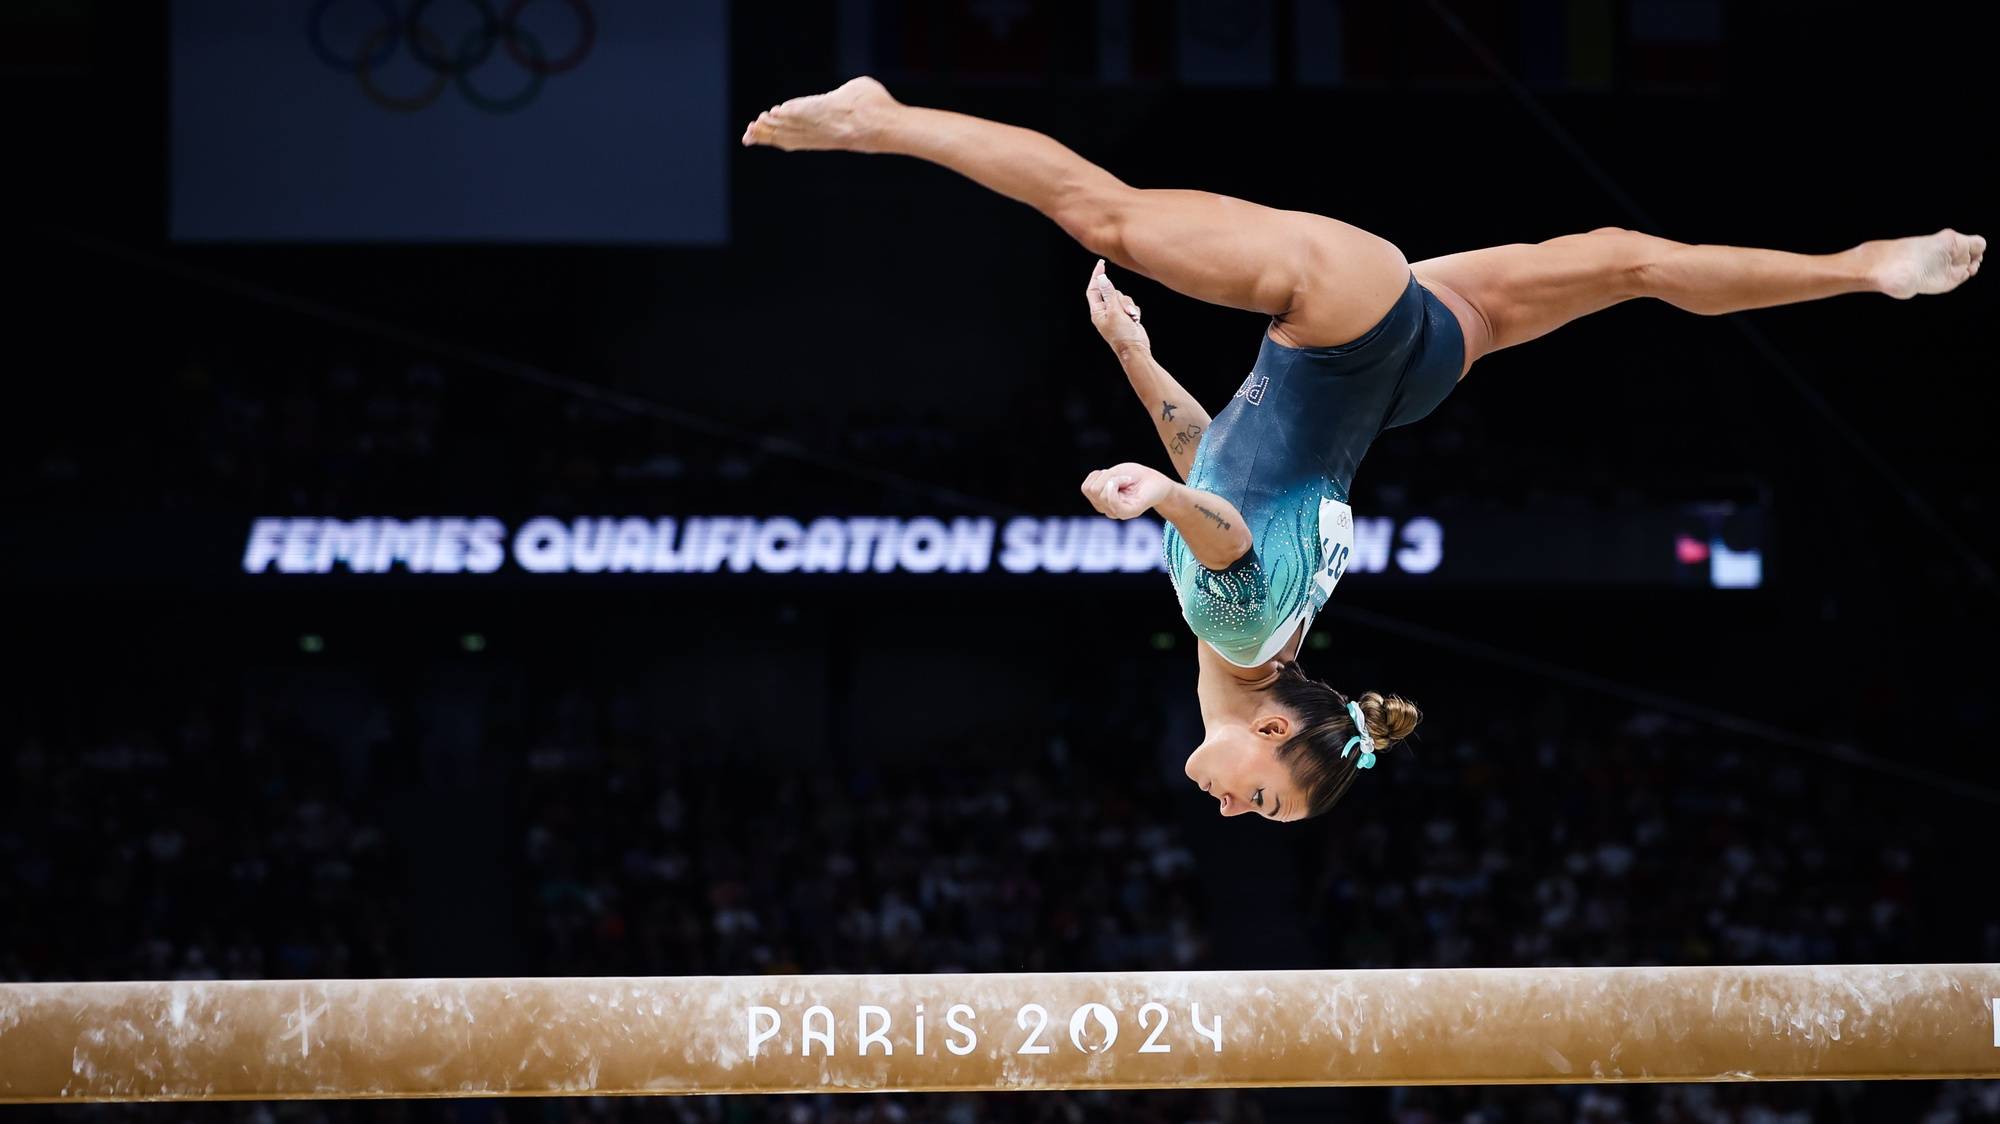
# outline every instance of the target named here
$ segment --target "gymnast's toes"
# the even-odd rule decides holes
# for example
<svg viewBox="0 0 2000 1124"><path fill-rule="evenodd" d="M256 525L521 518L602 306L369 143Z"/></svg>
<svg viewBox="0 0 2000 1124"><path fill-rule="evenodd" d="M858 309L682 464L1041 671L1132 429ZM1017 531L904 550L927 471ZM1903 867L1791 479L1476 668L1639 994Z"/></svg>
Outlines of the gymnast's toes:
<svg viewBox="0 0 2000 1124"><path fill-rule="evenodd" d="M1932 235L1900 239L1880 244L1879 261L1876 272L1877 283L1883 292L1900 300L1919 295L1947 293L1976 273L1985 247L1985 238L1945 229Z"/></svg>

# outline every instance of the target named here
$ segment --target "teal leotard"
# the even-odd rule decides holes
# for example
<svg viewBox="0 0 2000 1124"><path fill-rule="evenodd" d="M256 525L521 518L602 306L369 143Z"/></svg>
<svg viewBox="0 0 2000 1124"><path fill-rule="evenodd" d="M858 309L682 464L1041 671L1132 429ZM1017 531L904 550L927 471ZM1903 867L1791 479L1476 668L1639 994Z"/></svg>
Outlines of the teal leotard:
<svg viewBox="0 0 2000 1124"><path fill-rule="evenodd" d="M1252 548L1224 570L1210 570L1196 560L1176 527L1165 530L1165 561L1191 630L1230 662L1251 668L1270 659L1311 622L1342 576L1353 549L1353 516L1348 489L1367 447L1382 430L1420 420L1447 396L1464 368L1464 337L1454 314L1413 278L1390 312L1362 337L1335 347L1292 348L1265 338L1254 368L1233 399L1204 432L1188 480L1188 486L1218 495L1236 506L1252 533Z"/></svg>

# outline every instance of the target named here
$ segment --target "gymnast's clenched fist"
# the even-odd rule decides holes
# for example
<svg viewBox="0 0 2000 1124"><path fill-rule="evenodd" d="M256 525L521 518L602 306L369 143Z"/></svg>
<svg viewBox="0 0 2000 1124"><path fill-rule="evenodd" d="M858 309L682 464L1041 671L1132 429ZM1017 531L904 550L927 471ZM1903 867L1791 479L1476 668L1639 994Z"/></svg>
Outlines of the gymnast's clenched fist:
<svg viewBox="0 0 2000 1124"><path fill-rule="evenodd" d="M1081 486L1082 493L1097 511L1115 519L1125 520L1141 515L1169 497L1175 486L1174 482L1158 471L1143 465L1129 462L1091 472Z"/></svg>

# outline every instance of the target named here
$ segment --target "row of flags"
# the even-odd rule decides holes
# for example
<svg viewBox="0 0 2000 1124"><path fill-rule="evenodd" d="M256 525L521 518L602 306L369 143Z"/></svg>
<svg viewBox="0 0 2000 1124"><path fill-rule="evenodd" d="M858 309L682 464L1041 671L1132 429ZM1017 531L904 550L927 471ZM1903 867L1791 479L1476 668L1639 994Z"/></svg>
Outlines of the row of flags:
<svg viewBox="0 0 2000 1124"><path fill-rule="evenodd" d="M1054 76L1110 86L1172 83L1201 86L1455 86L1493 81L1486 65L1436 11L1442 6L1514 77L1542 89L1713 89L1720 84L1726 0L1434 0L1326 0L838 0L838 47L842 71L900 78L1032 83Z"/></svg>

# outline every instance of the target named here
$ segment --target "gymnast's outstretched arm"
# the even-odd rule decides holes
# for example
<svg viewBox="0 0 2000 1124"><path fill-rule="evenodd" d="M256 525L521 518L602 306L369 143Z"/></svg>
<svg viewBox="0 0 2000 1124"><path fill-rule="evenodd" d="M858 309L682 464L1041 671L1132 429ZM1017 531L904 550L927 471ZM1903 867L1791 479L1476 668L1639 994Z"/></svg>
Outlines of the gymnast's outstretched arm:
<svg viewBox="0 0 2000 1124"><path fill-rule="evenodd" d="M1086 293L1093 323L1113 349L1143 407L1147 410L1182 481L1188 478L1203 433L1210 424L1210 415L1151 355L1149 336L1141 324L1139 306L1111 284L1102 259L1098 260Z"/></svg>
<svg viewBox="0 0 2000 1124"><path fill-rule="evenodd" d="M1091 472L1080 488L1098 512L1120 520L1133 518L1153 509L1177 528L1196 560L1209 570L1220 571L1229 568L1253 548L1252 536L1239 512L1227 499L1174 481L1156 470L1133 462Z"/></svg>

